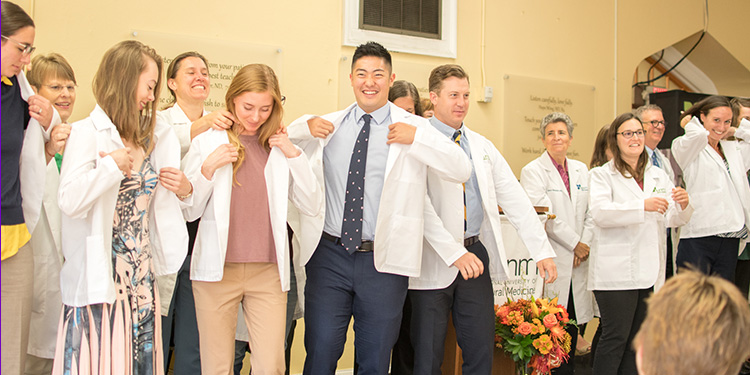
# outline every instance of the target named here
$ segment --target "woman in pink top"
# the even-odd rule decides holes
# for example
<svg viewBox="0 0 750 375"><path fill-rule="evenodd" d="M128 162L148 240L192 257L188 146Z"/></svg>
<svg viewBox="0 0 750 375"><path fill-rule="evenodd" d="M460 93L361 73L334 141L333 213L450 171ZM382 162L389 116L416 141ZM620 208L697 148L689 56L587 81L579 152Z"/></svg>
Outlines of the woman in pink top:
<svg viewBox="0 0 750 375"><path fill-rule="evenodd" d="M306 156L290 142L282 124L282 100L276 75L270 67L259 63L242 67L233 80L226 95L227 110L237 119L229 130L209 130L194 138L185 160L185 172L194 184L195 191L194 206L186 211L189 220L202 217L194 248L191 271L200 339L202 374L226 374L231 372L238 307L242 303L253 354L251 361L254 374L284 374L284 354L286 293L289 289L289 251L287 237L287 206L290 201L303 215L318 216L322 210L323 197L320 185L313 173Z"/></svg>

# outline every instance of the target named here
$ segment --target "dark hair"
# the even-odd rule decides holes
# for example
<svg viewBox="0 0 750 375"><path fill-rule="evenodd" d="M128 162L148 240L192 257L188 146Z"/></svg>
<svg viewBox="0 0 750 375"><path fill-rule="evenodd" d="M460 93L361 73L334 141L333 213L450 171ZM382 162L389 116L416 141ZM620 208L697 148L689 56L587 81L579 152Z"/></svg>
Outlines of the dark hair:
<svg viewBox="0 0 750 375"><path fill-rule="evenodd" d="M2 34L7 37L11 37L20 30L28 26L35 27L34 23L30 16L19 6L14 3L6 1L2 1L1 5L2 19L2 24L1 28Z"/></svg>
<svg viewBox="0 0 750 375"><path fill-rule="evenodd" d="M610 125L607 136L608 142L608 146L613 155L613 161L615 169L621 173L625 178L632 177L638 181L643 181L646 166L648 163L648 158L645 146L640 156L635 169L634 169L622 159L621 153L617 141L619 127L626 122L633 119L637 121L643 130L642 122L633 112L627 112L617 117Z"/></svg>
<svg viewBox="0 0 750 375"><path fill-rule="evenodd" d="M403 80L399 80L394 82L389 91L388 101L393 102L397 99L403 97L408 97L412 99L414 103L414 110L416 115L421 116L423 115L423 112L419 95L419 93L416 87L413 83Z"/></svg>
<svg viewBox="0 0 750 375"><path fill-rule="evenodd" d="M469 82L469 76L460 65L454 64L447 64L436 67L432 70L429 77L429 91L438 94L442 88L442 84L444 80L451 77L455 77L461 79L465 79Z"/></svg>
<svg viewBox="0 0 750 375"><path fill-rule="evenodd" d="M608 149L608 144L607 146L608 139L607 137L609 129L609 124L602 127L598 133L595 142L594 146L594 150L592 156L589 167L593 168L601 166L608 162L606 154L606 150Z"/></svg>
<svg viewBox="0 0 750 375"><path fill-rule="evenodd" d="M174 79L180 67L180 63L186 58L191 57L196 57L201 59L205 64L208 71L208 62L204 56L199 53L194 51L182 53L175 57L170 63L167 69L166 74L166 79ZM167 88L171 94L171 98L168 103L167 107L172 106L176 101L176 94L167 84Z"/></svg>
<svg viewBox="0 0 750 375"><path fill-rule="evenodd" d="M713 95L715 96L710 96L694 104L691 108L687 110L680 116L680 120L689 115L692 116L699 116L700 114L707 115L712 109L720 107L725 107L732 108L731 104L728 98L721 96Z"/></svg>
<svg viewBox="0 0 750 375"><path fill-rule="evenodd" d="M364 44L358 46L355 51L352 58L351 68L353 69L356 63L360 58L370 56L377 57L383 59L389 69L392 73L392 61L391 56L387 49L380 44L379 43L370 41Z"/></svg>
<svg viewBox="0 0 750 375"><path fill-rule="evenodd" d="M750 108L750 98L736 97L730 100L731 108L733 113L732 126L734 127L738 127L741 120L739 116L741 107Z"/></svg>

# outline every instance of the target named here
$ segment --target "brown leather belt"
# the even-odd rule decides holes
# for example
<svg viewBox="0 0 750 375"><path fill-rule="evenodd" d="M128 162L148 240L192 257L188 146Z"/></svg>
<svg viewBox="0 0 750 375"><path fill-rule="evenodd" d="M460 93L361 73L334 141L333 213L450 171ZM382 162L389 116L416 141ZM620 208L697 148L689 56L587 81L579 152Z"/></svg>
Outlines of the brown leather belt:
<svg viewBox="0 0 750 375"><path fill-rule="evenodd" d="M468 247L478 242L479 242L479 238L477 234L476 236L474 236L464 239L464 247Z"/></svg>
<svg viewBox="0 0 750 375"><path fill-rule="evenodd" d="M360 246L355 252L372 252L374 249L374 241L369 241L363 240ZM325 232L322 233L322 238L332 242L337 245L341 245L340 237L336 237Z"/></svg>

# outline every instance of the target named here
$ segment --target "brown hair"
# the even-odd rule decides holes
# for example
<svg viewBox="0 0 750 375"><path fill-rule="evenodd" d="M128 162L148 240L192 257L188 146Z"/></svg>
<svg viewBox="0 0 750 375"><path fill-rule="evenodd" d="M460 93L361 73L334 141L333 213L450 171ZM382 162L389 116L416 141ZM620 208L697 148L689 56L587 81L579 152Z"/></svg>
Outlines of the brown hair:
<svg viewBox="0 0 750 375"><path fill-rule="evenodd" d="M195 57L199 58L203 61L206 66L207 72L209 68L209 64L205 57L199 53L194 51L188 51L180 54L173 59L170 63L167 69L166 74L166 79L174 79L176 75L180 68L180 63L185 59L189 57ZM172 106L177 102L176 94L167 84L167 88L171 95L171 98L168 103L164 108L168 108Z"/></svg>
<svg viewBox="0 0 750 375"><path fill-rule="evenodd" d="M422 112L424 115L424 112L431 110L435 111L434 110L434 106L429 98L423 98L419 101L421 102Z"/></svg>
<svg viewBox="0 0 750 375"><path fill-rule="evenodd" d="M739 373L741 365L750 356L750 347L747 342L750 337L750 311L747 300L732 283L716 276L709 276L693 270L683 270L675 276L669 279L659 291L648 299L648 311L647 316L633 342L634 346L641 356L640 370L643 374L654 375L701 375L705 374L728 375L735 375Z"/></svg>
<svg viewBox="0 0 750 375"><path fill-rule="evenodd" d="M31 69L26 74L29 83L39 90L44 83L51 79L71 80L74 84L77 84L74 72L67 60L62 55L55 53L50 53L46 55L38 55L33 58L31 62Z"/></svg>
<svg viewBox="0 0 750 375"><path fill-rule="evenodd" d="M228 111L237 117L234 103L234 99L245 92L252 92L261 93L268 92L274 100L272 111L267 120L258 129L259 142L266 150L270 150L268 139L277 132L281 126L283 111L280 89L277 77L272 68L264 64L251 64L245 66L237 72L230 84L225 97L225 101ZM235 122L227 133L231 144L237 148L239 156L233 164L233 170L235 174L245 159L245 150L239 139L239 135L244 129L240 122Z"/></svg>
<svg viewBox="0 0 750 375"><path fill-rule="evenodd" d="M93 92L97 103L104 111L116 127L121 137L141 147L149 153L153 146L152 138L156 119L155 113L156 101L149 102L143 110L139 111L136 96L140 74L146 69L148 58L156 63L158 71L157 80L154 90L154 97L159 98L162 73L162 59L153 48L134 40L127 40L119 43L110 48L104 55L93 80Z"/></svg>
<svg viewBox="0 0 750 375"><path fill-rule="evenodd" d="M403 80L399 80L394 82L389 91L388 100L393 103L397 99L403 97L408 97L412 99L414 103L414 110L416 115L421 116L423 115L423 112L419 95L419 93L416 87L413 83Z"/></svg>
<svg viewBox="0 0 750 375"><path fill-rule="evenodd" d="M681 116L680 115L680 120L689 115L694 117L701 115L699 114L707 115L712 109L720 107L729 107L731 110L731 104L728 98L721 96L714 95L703 99L696 103L689 109L683 112Z"/></svg>
<svg viewBox="0 0 750 375"><path fill-rule="evenodd" d="M2 1L1 6L2 25L1 28L2 36L11 37L16 34L19 30L29 26L34 27L36 26L31 18L21 7L14 3L6 1Z"/></svg>
<svg viewBox="0 0 750 375"><path fill-rule="evenodd" d="M634 169L622 159L621 152L617 143L617 139L619 127L625 122L633 119L637 121L643 130L643 126L639 118L633 112L627 112L617 117L610 125L607 136L608 142L608 146L613 155L613 162L615 169L625 177L631 177L639 181L643 181L646 166L648 162L648 156L645 147L640 155L635 169Z"/></svg>
<svg viewBox="0 0 750 375"><path fill-rule="evenodd" d="M594 150L592 156L589 167L593 168L601 166L608 162L606 151L608 148L607 144L608 140L609 125L604 125L600 130L597 135L594 146Z"/></svg>
<svg viewBox="0 0 750 375"><path fill-rule="evenodd" d="M750 98L736 97L730 100L731 108L733 113L732 126L738 128L740 121L739 115L741 107L750 108Z"/></svg>
<svg viewBox="0 0 750 375"><path fill-rule="evenodd" d="M444 80L451 77L455 77L461 79L465 79L469 82L469 77L462 67L456 64L447 64L436 67L432 70L429 77L429 91L438 94L442 88L442 84Z"/></svg>

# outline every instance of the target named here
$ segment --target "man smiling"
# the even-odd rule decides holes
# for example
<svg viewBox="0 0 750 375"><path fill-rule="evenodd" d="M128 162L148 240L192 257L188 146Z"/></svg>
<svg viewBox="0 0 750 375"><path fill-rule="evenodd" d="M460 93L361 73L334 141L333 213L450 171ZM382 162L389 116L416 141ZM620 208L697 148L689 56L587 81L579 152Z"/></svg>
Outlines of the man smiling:
<svg viewBox="0 0 750 375"><path fill-rule="evenodd" d="M426 176L428 168L442 177L458 183L468 180L471 170L468 159L461 149L437 132L424 118L410 114L387 101L389 88L394 79L390 54L379 44L372 42L359 46L354 53L350 78L356 102L344 110L319 117L306 115L292 123L288 130L290 139L304 150L313 164L313 169L325 187L325 213L316 217L301 217L294 231L300 238L300 264L306 265L307 279L305 290L305 345L307 353L304 374L333 374L344 347L349 320L354 317L355 345L360 374L387 374L391 350L397 338L409 276L419 276L426 205Z"/></svg>

